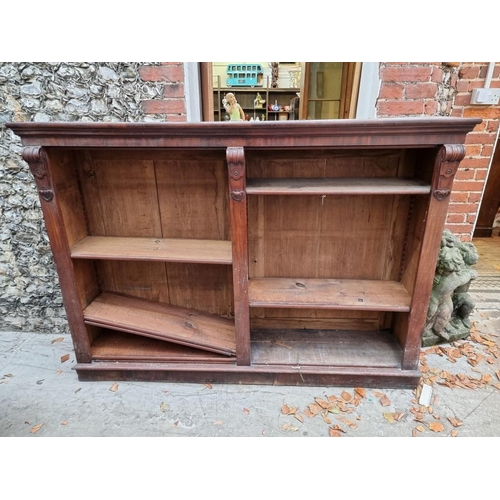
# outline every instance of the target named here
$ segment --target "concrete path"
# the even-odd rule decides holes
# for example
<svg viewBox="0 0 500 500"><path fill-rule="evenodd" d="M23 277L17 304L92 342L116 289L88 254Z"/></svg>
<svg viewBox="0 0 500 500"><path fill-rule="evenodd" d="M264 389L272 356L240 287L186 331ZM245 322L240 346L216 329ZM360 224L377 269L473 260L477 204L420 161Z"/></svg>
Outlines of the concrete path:
<svg viewBox="0 0 500 500"><path fill-rule="evenodd" d="M125 382L79 382L74 369L75 360L70 337L31 333L1 332L0 340L0 436L187 436L259 436L314 437L334 435L345 437L389 436L394 437L443 437L452 435L485 437L500 436L500 359L495 357L500 347L500 312L478 308L473 314L475 338L460 343L460 348L447 345L422 349L423 382L433 386L430 406L420 406L416 391L375 389L344 387L301 387ZM333 401L338 403L327 413L320 406ZM70 359L61 362L67 354Z"/></svg>

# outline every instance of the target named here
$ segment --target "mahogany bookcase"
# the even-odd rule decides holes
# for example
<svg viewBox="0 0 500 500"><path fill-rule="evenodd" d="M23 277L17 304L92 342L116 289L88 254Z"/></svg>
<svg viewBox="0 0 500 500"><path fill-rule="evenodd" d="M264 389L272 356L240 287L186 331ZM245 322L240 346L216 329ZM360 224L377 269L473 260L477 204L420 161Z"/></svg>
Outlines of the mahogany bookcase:
<svg viewBox="0 0 500 500"><path fill-rule="evenodd" d="M8 127L23 140L23 156L34 175L57 270L77 360L75 368L81 380L155 380L262 384L415 387L421 377L418 367L422 333L454 175L465 153L465 136L481 120L452 118L217 123L8 123Z"/></svg>

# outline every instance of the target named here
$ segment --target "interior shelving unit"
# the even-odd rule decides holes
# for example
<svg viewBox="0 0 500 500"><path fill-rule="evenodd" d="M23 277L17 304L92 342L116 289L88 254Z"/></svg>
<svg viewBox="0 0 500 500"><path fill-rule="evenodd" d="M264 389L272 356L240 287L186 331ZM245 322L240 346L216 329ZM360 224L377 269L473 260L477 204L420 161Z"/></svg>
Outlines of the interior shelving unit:
<svg viewBox="0 0 500 500"><path fill-rule="evenodd" d="M243 383L415 387L420 377L418 366L421 338L453 179L465 151L463 145L467 133L480 121L475 119L436 118L360 121L352 120L250 123L11 123L7 125L23 139L23 155L35 178L58 273L77 359L76 371L81 380L108 380L131 379Z"/></svg>
<svg viewBox="0 0 500 500"><path fill-rule="evenodd" d="M226 117L227 113L222 105L222 100L228 92L234 93L238 102L243 109L245 114L254 119L259 118L259 121L278 121L283 118L292 119L293 114L292 111L271 111L267 106L275 104L279 105L283 107L290 106L291 100L296 97L300 90L299 88L272 88L269 83L269 77L266 77L264 86L242 87L238 86L232 87L228 87L222 86L221 77L216 77L213 94L214 98L214 121L226 121ZM258 92L265 102L262 108L255 107L254 102Z"/></svg>

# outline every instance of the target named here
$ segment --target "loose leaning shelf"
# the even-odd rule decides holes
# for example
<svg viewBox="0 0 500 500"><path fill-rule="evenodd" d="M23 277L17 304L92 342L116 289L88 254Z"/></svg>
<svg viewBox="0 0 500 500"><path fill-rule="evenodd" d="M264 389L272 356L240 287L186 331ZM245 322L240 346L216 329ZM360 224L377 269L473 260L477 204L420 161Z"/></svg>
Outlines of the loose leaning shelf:
<svg viewBox="0 0 500 500"><path fill-rule="evenodd" d="M34 175L59 277L77 359L76 370L81 380L109 380L128 379L242 383L414 387L420 378L418 363L422 332L453 179L464 152L465 135L480 121L475 119L436 118L362 121L350 120L258 123L149 124L11 123L7 125L23 139L23 156Z"/></svg>

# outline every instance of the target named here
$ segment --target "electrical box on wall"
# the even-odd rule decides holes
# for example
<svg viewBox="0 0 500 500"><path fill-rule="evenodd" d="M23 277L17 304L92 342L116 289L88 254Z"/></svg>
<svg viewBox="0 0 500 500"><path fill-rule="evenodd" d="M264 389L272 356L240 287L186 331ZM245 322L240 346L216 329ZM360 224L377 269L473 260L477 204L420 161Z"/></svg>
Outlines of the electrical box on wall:
<svg viewBox="0 0 500 500"><path fill-rule="evenodd" d="M500 98L500 88L479 88L473 90L471 100L471 104L482 105L498 105Z"/></svg>

